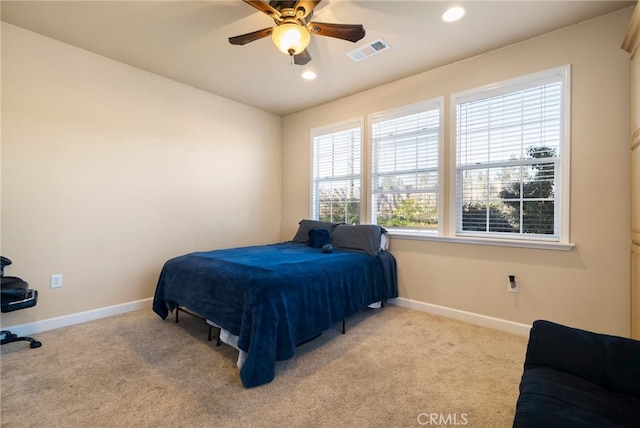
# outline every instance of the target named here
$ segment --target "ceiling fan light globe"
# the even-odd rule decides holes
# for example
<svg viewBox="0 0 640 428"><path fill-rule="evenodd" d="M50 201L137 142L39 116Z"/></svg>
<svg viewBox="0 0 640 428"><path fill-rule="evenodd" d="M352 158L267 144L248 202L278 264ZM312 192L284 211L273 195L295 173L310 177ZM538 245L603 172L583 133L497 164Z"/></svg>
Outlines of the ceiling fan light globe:
<svg viewBox="0 0 640 428"><path fill-rule="evenodd" d="M292 23L284 23L274 29L272 33L272 41L280 51L288 55L297 55L304 51L310 42L310 33L306 27Z"/></svg>

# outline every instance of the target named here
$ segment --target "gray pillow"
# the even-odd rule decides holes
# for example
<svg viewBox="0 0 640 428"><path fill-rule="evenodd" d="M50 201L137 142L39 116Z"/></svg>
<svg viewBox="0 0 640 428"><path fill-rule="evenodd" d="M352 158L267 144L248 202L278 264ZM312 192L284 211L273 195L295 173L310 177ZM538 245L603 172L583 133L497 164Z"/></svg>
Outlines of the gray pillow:
<svg viewBox="0 0 640 428"><path fill-rule="evenodd" d="M299 227L297 232L291 242L302 243L309 243L309 231L312 229L326 229L331 233L337 223L317 221L315 220L304 219L299 222Z"/></svg>
<svg viewBox="0 0 640 428"><path fill-rule="evenodd" d="M373 256L377 256L380 249L381 236L384 230L381 226L375 225L348 225L342 224L336 226L331 235L331 242L334 248L346 249L362 251L366 252Z"/></svg>

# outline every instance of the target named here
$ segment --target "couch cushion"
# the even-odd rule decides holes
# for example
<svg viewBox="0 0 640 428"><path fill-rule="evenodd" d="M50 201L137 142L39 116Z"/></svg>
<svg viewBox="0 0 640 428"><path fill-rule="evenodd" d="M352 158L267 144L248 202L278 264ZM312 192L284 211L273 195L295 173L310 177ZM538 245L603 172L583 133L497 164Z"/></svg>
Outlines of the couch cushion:
<svg viewBox="0 0 640 428"><path fill-rule="evenodd" d="M605 365L606 359L603 344L599 335L589 332L542 320L534 321L530 334L525 363L525 369L530 365L546 366L561 371L582 377L601 385L605 384Z"/></svg>
<svg viewBox="0 0 640 428"><path fill-rule="evenodd" d="M596 333L566 326L539 319L533 323L530 335L525 364L525 368L530 365L546 366L591 380L613 392L617 392L640 396L640 342L627 338Z"/></svg>
<svg viewBox="0 0 640 428"><path fill-rule="evenodd" d="M514 428L534 427L640 427L639 397L611 392L587 379L565 372L542 366L528 366L523 375L520 385L520 394L516 406L516 415L513 423Z"/></svg>
<svg viewBox="0 0 640 428"><path fill-rule="evenodd" d="M613 391L640 397L640 341L631 339L607 335L601 335L604 346L606 359L605 369L606 387ZM636 410L640 413L640 407Z"/></svg>

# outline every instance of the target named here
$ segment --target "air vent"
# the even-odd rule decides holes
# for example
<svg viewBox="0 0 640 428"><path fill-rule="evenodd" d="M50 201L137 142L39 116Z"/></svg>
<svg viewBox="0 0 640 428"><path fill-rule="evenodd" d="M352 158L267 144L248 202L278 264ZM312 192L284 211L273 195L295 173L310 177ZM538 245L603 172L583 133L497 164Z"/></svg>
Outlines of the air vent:
<svg viewBox="0 0 640 428"><path fill-rule="evenodd" d="M390 48L388 44L382 39L378 39L364 46L354 50L346 54L354 61L357 62L370 57Z"/></svg>

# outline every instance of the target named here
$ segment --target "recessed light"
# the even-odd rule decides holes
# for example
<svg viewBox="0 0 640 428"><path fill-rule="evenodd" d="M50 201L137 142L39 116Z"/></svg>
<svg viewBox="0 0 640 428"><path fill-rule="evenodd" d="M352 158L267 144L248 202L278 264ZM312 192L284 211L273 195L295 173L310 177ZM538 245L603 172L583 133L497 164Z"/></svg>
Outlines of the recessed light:
<svg viewBox="0 0 640 428"><path fill-rule="evenodd" d="M442 20L446 22L452 22L456 21L460 19L464 16L465 12L465 9L461 7L452 7L447 10L442 16Z"/></svg>
<svg viewBox="0 0 640 428"><path fill-rule="evenodd" d="M318 76L312 71L306 71L302 73L302 78L306 80L312 80L316 78Z"/></svg>

